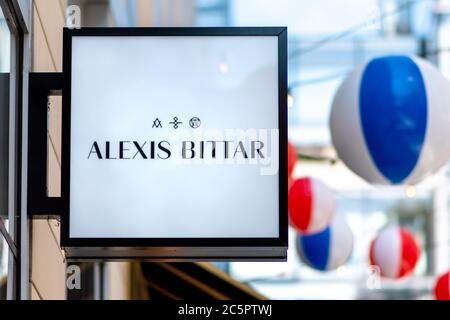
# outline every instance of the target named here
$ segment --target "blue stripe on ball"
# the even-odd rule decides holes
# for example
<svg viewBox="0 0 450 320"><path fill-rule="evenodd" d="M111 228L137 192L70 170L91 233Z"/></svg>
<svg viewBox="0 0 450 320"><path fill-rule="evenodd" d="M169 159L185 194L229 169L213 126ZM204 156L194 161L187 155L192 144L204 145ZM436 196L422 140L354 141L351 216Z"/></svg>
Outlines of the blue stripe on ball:
<svg viewBox="0 0 450 320"><path fill-rule="evenodd" d="M362 129L368 149L375 164L380 172L392 183L401 183L414 170L424 143L427 123L427 100L425 84L420 70L416 64L411 58L404 56L392 56L373 60L367 65L362 78L360 90L360 116Z"/></svg>
<svg viewBox="0 0 450 320"><path fill-rule="evenodd" d="M331 231L329 227L323 231L315 234L309 235L304 235L299 238L302 251L304 258L308 260L309 264L313 267L320 270L326 270L329 258L330 252Z"/></svg>

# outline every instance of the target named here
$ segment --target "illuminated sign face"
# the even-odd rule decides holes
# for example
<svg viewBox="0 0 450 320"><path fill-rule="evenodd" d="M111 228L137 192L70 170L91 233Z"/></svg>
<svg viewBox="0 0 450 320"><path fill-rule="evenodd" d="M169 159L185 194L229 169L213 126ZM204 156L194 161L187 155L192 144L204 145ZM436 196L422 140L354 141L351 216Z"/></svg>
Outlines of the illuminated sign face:
<svg viewBox="0 0 450 320"><path fill-rule="evenodd" d="M155 29L115 29L112 36L103 29L65 30L65 76L64 107L67 112L63 120L64 133L63 168L63 199L67 213L63 219L62 239L65 246L120 246L127 245L150 246L157 243L165 248L164 238L177 247L186 241L198 247L226 246L229 239L235 247L240 239L244 247L254 247L258 241L266 247L276 246L285 247L285 186L281 186L286 169L282 155L286 136L283 88L285 81L283 44L279 35L286 32L283 28L225 28L217 29Z"/></svg>

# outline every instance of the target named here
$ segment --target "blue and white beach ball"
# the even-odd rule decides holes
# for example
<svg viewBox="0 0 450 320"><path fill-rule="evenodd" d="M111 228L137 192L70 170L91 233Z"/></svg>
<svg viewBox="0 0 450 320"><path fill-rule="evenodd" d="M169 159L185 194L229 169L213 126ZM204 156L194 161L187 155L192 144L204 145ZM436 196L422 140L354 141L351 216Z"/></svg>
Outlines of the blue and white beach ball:
<svg viewBox="0 0 450 320"><path fill-rule="evenodd" d="M353 234L345 219L338 215L333 220L330 226L325 229L324 231L314 234L305 235L299 234L296 243L297 252L303 262L315 269L322 271L334 270L346 263L351 255L353 246Z"/></svg>
<svg viewBox="0 0 450 320"><path fill-rule="evenodd" d="M332 107L330 123L333 144L340 158L350 169L370 183L379 184L415 184L436 171L450 160L450 82L430 63L417 57L401 56L386 56L374 59L349 74L336 93Z"/></svg>

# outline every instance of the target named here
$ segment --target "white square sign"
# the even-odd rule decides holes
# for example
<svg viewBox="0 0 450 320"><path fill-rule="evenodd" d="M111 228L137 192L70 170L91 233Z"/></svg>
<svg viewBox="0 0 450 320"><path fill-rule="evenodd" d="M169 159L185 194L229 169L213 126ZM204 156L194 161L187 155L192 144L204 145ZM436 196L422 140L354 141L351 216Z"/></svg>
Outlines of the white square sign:
<svg viewBox="0 0 450 320"><path fill-rule="evenodd" d="M285 128L279 128L285 121L284 106L280 106L280 82L284 83L280 53L280 34L256 28L242 28L239 32L231 27L209 31L194 29L180 34L176 30L145 33L123 31L113 36L91 30L66 30L65 49L70 48L70 58L65 56L64 73L70 94L65 96L70 115L63 119L69 123L65 137L71 140L63 146L63 164L67 170L63 177L63 196L68 214L63 233L65 240L116 239L115 243L121 239L171 239L175 243L184 239L241 239L252 247L251 239L281 239L284 233L286 212L281 212L285 195L279 185L284 178L285 163L280 164L280 146L284 149Z"/></svg>

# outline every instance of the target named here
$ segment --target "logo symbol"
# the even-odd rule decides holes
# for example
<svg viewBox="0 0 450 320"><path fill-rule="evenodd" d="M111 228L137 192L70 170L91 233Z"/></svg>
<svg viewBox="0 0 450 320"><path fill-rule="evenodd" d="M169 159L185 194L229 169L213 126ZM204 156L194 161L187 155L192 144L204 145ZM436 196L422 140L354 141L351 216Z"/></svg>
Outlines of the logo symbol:
<svg viewBox="0 0 450 320"><path fill-rule="evenodd" d="M174 117L172 122L168 122L173 125L174 129L178 129L179 125L183 123L179 121L178 117Z"/></svg>
<svg viewBox="0 0 450 320"><path fill-rule="evenodd" d="M201 125L201 121L198 117L194 117L190 119L189 123L190 127L196 129L194 128L199 128Z"/></svg>
<svg viewBox="0 0 450 320"><path fill-rule="evenodd" d="M160 118L156 118L153 123L153 124L152 128L162 128L162 124L160 120L158 119Z"/></svg>

